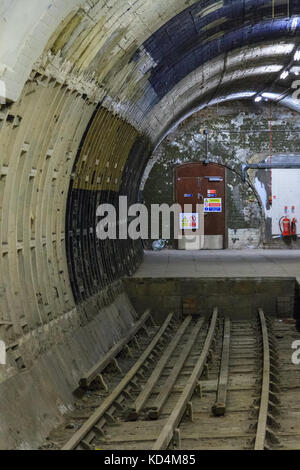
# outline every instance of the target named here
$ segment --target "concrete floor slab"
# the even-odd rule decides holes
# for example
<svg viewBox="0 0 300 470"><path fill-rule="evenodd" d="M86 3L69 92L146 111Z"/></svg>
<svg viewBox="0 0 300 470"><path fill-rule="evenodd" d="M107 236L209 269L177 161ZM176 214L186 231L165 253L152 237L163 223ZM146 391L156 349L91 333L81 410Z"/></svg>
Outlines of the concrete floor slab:
<svg viewBox="0 0 300 470"><path fill-rule="evenodd" d="M300 279L300 250L251 250L239 251L235 250L213 251L187 251L166 250L159 252L146 251L144 261L139 270L135 273L133 277L138 278L179 278L184 277L188 278L227 277L233 278L246 277L295 277Z"/></svg>

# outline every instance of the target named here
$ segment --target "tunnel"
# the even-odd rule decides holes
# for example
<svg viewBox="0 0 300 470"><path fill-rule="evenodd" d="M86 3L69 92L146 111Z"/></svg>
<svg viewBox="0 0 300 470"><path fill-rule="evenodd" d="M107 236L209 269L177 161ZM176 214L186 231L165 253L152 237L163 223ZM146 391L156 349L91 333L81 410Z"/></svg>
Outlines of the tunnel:
<svg viewBox="0 0 300 470"><path fill-rule="evenodd" d="M0 450L61 449L77 430L74 407L94 393L95 383L85 397L74 395L86 373L122 342L143 318L147 323L139 348L150 348L151 333L164 335L170 313L175 310L177 322L189 318L192 338L206 317L208 338L216 322L220 326L216 337L223 340L223 355L229 326L227 314L235 303L243 318L230 328L233 341L238 341L237 329L241 320L250 336L259 323L262 328L262 344L267 344L264 315L274 317L273 334L287 363L299 338L295 325L300 323L298 310L299 242L285 243L280 233L277 240L272 239L270 205L275 205L269 185L270 170L249 169L243 182L244 165L271 164L295 165L284 175L297 187L299 147L300 75L300 0L63 0L0 0L0 359ZM119 198L127 198L128 207L146 200L146 205L173 201L173 167L194 161L222 166L234 188L225 205L231 215L223 251L186 252L173 246L154 254L151 241L122 237L100 240L97 234L99 205L110 205L119 210ZM296 430L286 447L299 449L299 422L296 411L289 417ZM231 206L233 198L245 201L247 224ZM285 394L297 409L297 385ZM187 135L194 139L190 155L180 139ZM115 374L121 367L114 356L112 363L113 384L117 385ZM100 372L97 377L99 387L107 391L107 381ZM60 425L67 431L53 440L50 436ZM120 359L129 367L132 347L125 344L128 356ZM172 442L179 447L180 440L177 423ZM268 437L276 448L278 439L270 429ZM168 333L166 341L174 341L176 327ZM289 366L299 378L299 362ZM172 159L158 160L170 150ZM83 448L91 449L92 444L81 440ZM215 319L216 307L221 313L221 319ZM132 444L131 449L144 448L141 444ZM158 196L168 189L166 200ZM209 386L207 363L204 372ZM288 433L282 432L283 446ZM244 256L237 248L249 250ZM253 217L260 221L251 226Z"/></svg>

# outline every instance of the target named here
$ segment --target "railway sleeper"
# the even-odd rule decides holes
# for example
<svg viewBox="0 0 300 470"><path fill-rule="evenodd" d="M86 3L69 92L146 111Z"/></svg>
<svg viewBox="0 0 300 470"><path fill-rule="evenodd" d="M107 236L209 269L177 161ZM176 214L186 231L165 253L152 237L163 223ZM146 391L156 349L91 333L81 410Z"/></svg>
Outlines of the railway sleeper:
<svg viewBox="0 0 300 470"><path fill-rule="evenodd" d="M151 366L152 365L156 362L156 358L154 354L153 353L149 355L148 360L151 364L152 362Z"/></svg>
<svg viewBox="0 0 300 470"><path fill-rule="evenodd" d="M137 377L134 377L130 382L130 384L134 390L138 391L138 393L141 389L141 385L137 383Z"/></svg>
<svg viewBox="0 0 300 470"><path fill-rule="evenodd" d="M212 363L213 361L213 356L214 358L213 351L211 348L210 350L207 357L207 361L208 363Z"/></svg>
<svg viewBox="0 0 300 470"><path fill-rule="evenodd" d="M205 364L202 375L202 377L206 379L207 380L209 380L209 368L208 364Z"/></svg>
<svg viewBox="0 0 300 470"><path fill-rule="evenodd" d="M270 382L270 392L273 392L275 394L279 394L280 392L280 388L277 383L275 383L272 379Z"/></svg>
<svg viewBox="0 0 300 470"><path fill-rule="evenodd" d="M178 428L174 430L172 442L174 448L178 449L176 450L181 450L182 445L181 436L181 432L179 428Z"/></svg>
<svg viewBox="0 0 300 470"><path fill-rule="evenodd" d="M271 361L270 370L272 374L277 376L278 378L278 365L273 363L275 362L272 359ZM279 377L278 380L280 383Z"/></svg>
<svg viewBox="0 0 300 470"><path fill-rule="evenodd" d="M92 446L93 441L96 439L96 434L92 429L80 442L81 444L84 443L90 446Z"/></svg>
<svg viewBox="0 0 300 470"><path fill-rule="evenodd" d="M212 413L217 417L224 416L226 411L226 407L225 403L215 403L212 407Z"/></svg>
<svg viewBox="0 0 300 470"><path fill-rule="evenodd" d="M272 414L278 416L280 415L280 411L278 409L278 405L273 402L272 400L269 400L269 409L271 410Z"/></svg>
<svg viewBox="0 0 300 470"><path fill-rule="evenodd" d="M189 401L187 405L186 412L186 417L192 422L194 422L194 418L193 405L192 401Z"/></svg>
<svg viewBox="0 0 300 470"><path fill-rule="evenodd" d="M194 394L197 394L199 397L201 399L203 395L203 386L201 382L199 381L195 388Z"/></svg>
<svg viewBox="0 0 300 470"><path fill-rule="evenodd" d="M271 443L275 445L279 445L280 443L280 441L272 429L269 429L271 428L267 426L266 431L266 436L267 440L271 442Z"/></svg>
<svg viewBox="0 0 300 470"><path fill-rule="evenodd" d="M272 383L277 385L279 389L280 379L278 377L278 373L274 373L273 370L272 372L270 367L270 378Z"/></svg>
<svg viewBox="0 0 300 470"><path fill-rule="evenodd" d="M134 356L132 351L129 345L127 344L124 349L126 353L127 357L131 358L132 360L134 357Z"/></svg>
<svg viewBox="0 0 300 470"><path fill-rule="evenodd" d="M268 412L267 424L270 426L275 429L280 429L281 427L280 423L277 420L272 413Z"/></svg>
<svg viewBox="0 0 300 470"><path fill-rule="evenodd" d="M145 378L145 371L142 370L142 368L137 372L136 376L141 380L144 380Z"/></svg>
<svg viewBox="0 0 300 470"><path fill-rule="evenodd" d="M275 347L275 346L272 345L272 342L269 346L270 351L270 355L273 355L274 359L275 359L277 355L277 351Z"/></svg>
<svg viewBox="0 0 300 470"><path fill-rule="evenodd" d="M84 449L82 450L90 451L94 450L94 447L89 444L89 443L84 440L83 439L80 443L80 446Z"/></svg>
<svg viewBox="0 0 300 470"><path fill-rule="evenodd" d="M91 384L91 386L97 390L103 390L107 395L109 392L109 387L106 382L102 374L98 374L94 380Z"/></svg>
<svg viewBox="0 0 300 470"><path fill-rule="evenodd" d="M107 411L107 412L104 413L104 416L108 424L115 424L116 422L116 418L114 417L112 412Z"/></svg>
<svg viewBox="0 0 300 470"><path fill-rule="evenodd" d="M281 404L281 402L277 394L279 392L275 392L272 390L270 390L269 394L269 398L270 402L271 402L275 405L277 406Z"/></svg>
<svg viewBox="0 0 300 470"><path fill-rule="evenodd" d="M133 396L132 396L131 392L127 391L129 390L124 389L123 392L124 397L128 400L133 400Z"/></svg>
<svg viewBox="0 0 300 470"><path fill-rule="evenodd" d="M136 348L140 351L141 349L141 347L138 340L136 336L131 340L134 342Z"/></svg>
<svg viewBox="0 0 300 470"><path fill-rule="evenodd" d="M112 364L115 369L118 373L123 374L123 372L116 358L115 357L112 361Z"/></svg>
<svg viewBox="0 0 300 470"><path fill-rule="evenodd" d="M250 417L257 418L259 410L259 406L254 406L254 404L250 412ZM253 428L253 425L249 425L252 426ZM255 424L254 426L256 426Z"/></svg>
<svg viewBox="0 0 300 470"><path fill-rule="evenodd" d="M98 425L94 425L93 427L93 431L96 435L96 438L99 439L105 439L106 435L106 433L103 427L101 427Z"/></svg>
<svg viewBox="0 0 300 470"><path fill-rule="evenodd" d="M141 328L142 332L143 330L144 332L146 336L146 337L150 338L151 334L149 332L148 327L147 329L146 325L143 325Z"/></svg>
<svg viewBox="0 0 300 470"><path fill-rule="evenodd" d="M121 400L116 400L114 403L115 407L119 410L118 411L124 412L125 411L125 407L123 403L122 404Z"/></svg>

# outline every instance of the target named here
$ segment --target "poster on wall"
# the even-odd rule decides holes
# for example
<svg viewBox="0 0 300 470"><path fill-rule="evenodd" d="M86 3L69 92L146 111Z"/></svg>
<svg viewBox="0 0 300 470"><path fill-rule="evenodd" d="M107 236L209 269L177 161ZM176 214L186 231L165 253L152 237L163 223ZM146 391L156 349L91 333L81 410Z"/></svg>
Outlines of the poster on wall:
<svg viewBox="0 0 300 470"><path fill-rule="evenodd" d="M207 213L221 213L222 211L222 198L206 198L204 201L204 212Z"/></svg>
<svg viewBox="0 0 300 470"><path fill-rule="evenodd" d="M199 214L197 213L181 213L180 216L180 229L182 230L186 230L199 229Z"/></svg>

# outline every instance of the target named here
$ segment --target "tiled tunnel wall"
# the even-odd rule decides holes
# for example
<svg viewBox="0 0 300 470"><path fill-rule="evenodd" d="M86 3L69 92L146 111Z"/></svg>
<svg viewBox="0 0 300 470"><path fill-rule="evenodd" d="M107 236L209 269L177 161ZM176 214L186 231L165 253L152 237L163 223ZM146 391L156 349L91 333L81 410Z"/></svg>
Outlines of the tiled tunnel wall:
<svg viewBox="0 0 300 470"><path fill-rule="evenodd" d="M71 178L67 210L66 230L68 234L67 241L67 252L69 264L71 282L76 303L85 301L111 283L124 275L129 275L133 273L142 259L142 248L141 241L125 240L110 240L100 241L96 235L96 215L97 207L101 204L111 204L118 208L119 196L127 195L129 205L137 200L139 188L139 182L145 168L150 149L149 143L139 135L133 127L103 108L98 108L87 132L83 139Z"/></svg>
<svg viewBox="0 0 300 470"><path fill-rule="evenodd" d="M11 375L16 366L21 369L31 363L33 354L27 346L34 335L41 338L52 322L85 322L94 317L108 300L103 293L121 277L134 271L141 260L142 252L140 242L99 242L95 235L96 216L95 210L100 202L116 202L118 195L129 195L129 202L136 201L140 179L150 154L165 132L186 113L232 94L255 92L268 86L270 90L281 90L275 78L297 48L299 2L295 0L274 4L260 0L244 2L229 0L219 2L171 0L154 4L148 0L133 2L129 1L79 0L31 0L27 4L29 14L25 13L21 4L4 0L1 6L1 24L3 39L0 47L2 92L0 121L1 169L1 264L0 307L1 335L8 344L8 356L12 367L6 374ZM291 105L286 97L281 103ZM44 350L40 340L39 351Z"/></svg>
<svg viewBox="0 0 300 470"><path fill-rule="evenodd" d="M130 201L136 201L139 182L148 159L156 146L173 125L195 110L227 99L246 98L267 89L277 97L283 92L281 103L299 112L300 106L289 97L293 77L280 84L278 78L283 67L290 62L298 46L300 29L300 5L298 0L274 2L258 0L166 0L160 3L149 0L26 0L26 10L23 2L4 0L0 3L1 42L0 47L0 260L0 336L6 341L8 366L0 369L0 384L8 378L25 377L20 372L31 369L44 354L65 343L67 337L95 320L102 332L109 327L102 310L118 298L118 311L128 305L122 297L122 286L117 279L133 271L141 260L141 244L127 241L101 243L95 238L96 208L100 201L115 202L118 195L129 195ZM125 325L121 325L118 314L110 316L115 320L109 325L111 343L126 331L135 314L131 312ZM45 362L42 375L46 383L50 383ZM91 330L86 337L91 348L93 334ZM15 382L14 391L23 385Z"/></svg>
<svg viewBox="0 0 300 470"><path fill-rule="evenodd" d="M112 293L107 300L103 300L105 289L111 286L123 276L134 272L142 258L141 242L128 240L100 242L96 236L96 209L100 203L116 203L119 195L128 195L131 202L136 200L139 184L150 150L149 142L140 136L132 126L100 106L95 106L86 97L35 73L25 86L21 99L17 103L4 107L1 116L0 142L2 163L0 184L1 204L1 286L0 303L1 307L0 332L8 347L7 355L11 368L7 369L6 374L13 374L15 369L28 368L32 362L32 352L29 345L32 333L55 323L66 322L77 327L76 304L82 325L93 318L105 303L113 301L119 292L119 288L112 288ZM39 349L44 349L41 342Z"/></svg>

